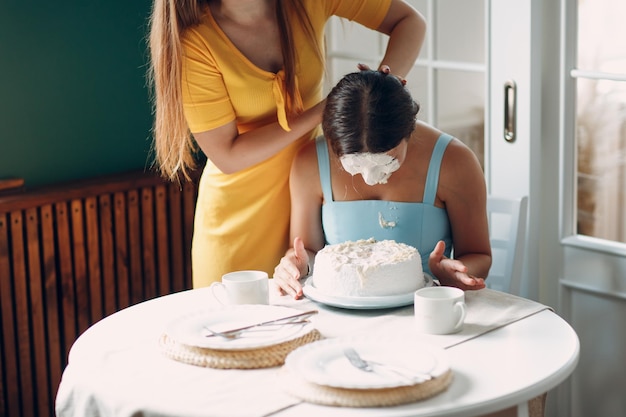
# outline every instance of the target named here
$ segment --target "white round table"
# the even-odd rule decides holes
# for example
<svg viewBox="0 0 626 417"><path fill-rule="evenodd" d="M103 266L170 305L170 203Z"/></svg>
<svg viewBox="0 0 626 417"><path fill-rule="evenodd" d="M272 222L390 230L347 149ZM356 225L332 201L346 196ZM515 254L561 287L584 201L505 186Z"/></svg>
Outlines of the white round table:
<svg viewBox="0 0 626 417"><path fill-rule="evenodd" d="M181 292L147 301L120 311L98 322L81 335L72 347L58 392L56 405L57 417L101 416L130 417L146 416L199 417L203 416L298 417L306 416L343 417L476 416L519 405L520 416L525 414L527 401L556 387L574 371L579 358L579 339L569 324L551 310L537 303L487 289L467 295L468 313L464 330L458 335L427 336L423 341L445 347L455 377L447 390L431 398L400 406L380 408L353 408L324 406L303 402L282 391L278 383L279 368L247 370L221 370L190 365L169 359L160 351L158 340L167 324L185 312L205 308L213 302L208 288ZM316 308L321 312L313 318L316 328L326 337L368 334L378 337L413 331L413 306L383 310L350 310L325 306L306 299L297 301L273 292L270 303L305 310Z"/></svg>

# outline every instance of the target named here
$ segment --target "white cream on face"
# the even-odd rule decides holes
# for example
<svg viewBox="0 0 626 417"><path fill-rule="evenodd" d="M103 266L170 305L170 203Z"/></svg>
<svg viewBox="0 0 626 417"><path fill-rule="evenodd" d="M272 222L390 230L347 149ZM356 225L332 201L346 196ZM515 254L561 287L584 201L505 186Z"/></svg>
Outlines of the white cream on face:
<svg viewBox="0 0 626 417"><path fill-rule="evenodd" d="M385 153L358 153L341 156L340 160L344 169L352 175L361 174L366 184L370 185L385 184L393 172L397 171L400 167L400 162L394 157Z"/></svg>

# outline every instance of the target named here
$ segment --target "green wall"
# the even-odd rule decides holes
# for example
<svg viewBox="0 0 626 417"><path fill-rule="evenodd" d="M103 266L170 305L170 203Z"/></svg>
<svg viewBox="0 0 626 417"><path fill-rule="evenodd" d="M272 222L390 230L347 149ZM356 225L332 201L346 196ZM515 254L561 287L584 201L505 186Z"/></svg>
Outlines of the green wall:
<svg viewBox="0 0 626 417"><path fill-rule="evenodd" d="M43 1L1 0L0 5L0 178L17 177L25 179L28 188L150 167L150 132L152 120L146 77L147 54L145 40L151 0L66 0L47 2Z"/></svg>

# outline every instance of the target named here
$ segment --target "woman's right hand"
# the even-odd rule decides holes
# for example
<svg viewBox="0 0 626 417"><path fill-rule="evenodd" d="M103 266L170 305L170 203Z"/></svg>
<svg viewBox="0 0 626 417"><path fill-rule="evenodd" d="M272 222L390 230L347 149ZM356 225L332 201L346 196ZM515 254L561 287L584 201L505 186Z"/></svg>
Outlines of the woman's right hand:
<svg viewBox="0 0 626 417"><path fill-rule="evenodd" d="M303 295L302 286L298 279L305 276L309 271L309 256L300 237L295 237L293 248L290 248L275 269L273 278L279 289L282 294L288 294L294 297L294 299L300 299Z"/></svg>

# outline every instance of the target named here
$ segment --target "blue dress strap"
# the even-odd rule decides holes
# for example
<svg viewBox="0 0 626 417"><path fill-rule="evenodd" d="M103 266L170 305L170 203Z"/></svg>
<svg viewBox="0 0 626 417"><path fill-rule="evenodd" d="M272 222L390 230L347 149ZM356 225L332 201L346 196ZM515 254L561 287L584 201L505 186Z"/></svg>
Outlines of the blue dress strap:
<svg viewBox="0 0 626 417"><path fill-rule="evenodd" d="M453 138L452 136L444 133L438 139L434 147L430 161L425 184L423 199L424 204L434 205L436 194L437 193L441 162L446 148Z"/></svg>
<svg viewBox="0 0 626 417"><path fill-rule="evenodd" d="M324 136L322 134L316 138L316 144L317 156L320 180L321 185L324 197L324 201L328 202L333 201L332 189L330 175L330 167L328 147Z"/></svg>

